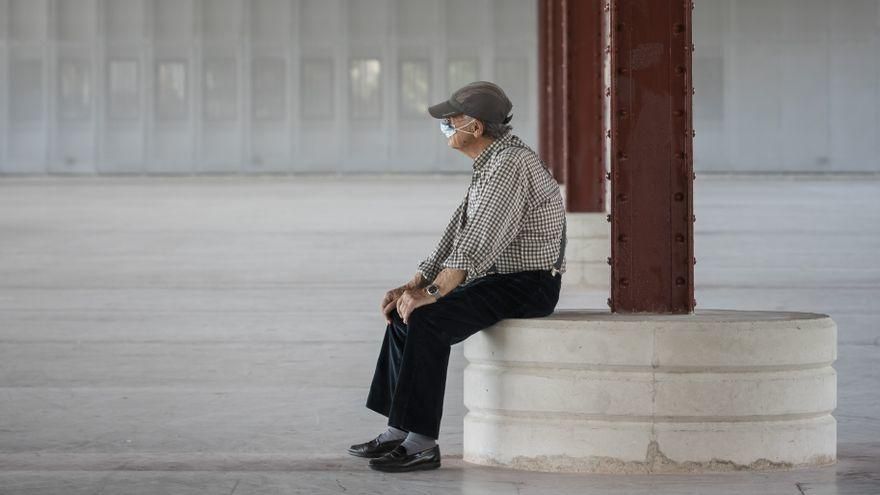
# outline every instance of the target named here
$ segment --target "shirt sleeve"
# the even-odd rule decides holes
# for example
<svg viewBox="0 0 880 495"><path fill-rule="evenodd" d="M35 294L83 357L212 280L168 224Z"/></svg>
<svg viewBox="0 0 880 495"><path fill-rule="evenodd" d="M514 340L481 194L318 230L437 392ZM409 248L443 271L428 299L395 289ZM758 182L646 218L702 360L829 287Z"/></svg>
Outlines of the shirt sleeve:
<svg viewBox="0 0 880 495"><path fill-rule="evenodd" d="M457 231L462 220L467 199L466 195L453 214L438 244L432 253L426 258L421 261L418 266L418 270L427 281L433 281L442 269L440 262L448 256L452 249Z"/></svg>
<svg viewBox="0 0 880 495"><path fill-rule="evenodd" d="M515 153L502 158L499 164L489 173L476 210L466 224L452 248L451 252L442 264L443 267L465 270L470 274L480 274L488 271L502 251L512 242L519 232L527 207L527 183L525 165L521 157Z"/></svg>

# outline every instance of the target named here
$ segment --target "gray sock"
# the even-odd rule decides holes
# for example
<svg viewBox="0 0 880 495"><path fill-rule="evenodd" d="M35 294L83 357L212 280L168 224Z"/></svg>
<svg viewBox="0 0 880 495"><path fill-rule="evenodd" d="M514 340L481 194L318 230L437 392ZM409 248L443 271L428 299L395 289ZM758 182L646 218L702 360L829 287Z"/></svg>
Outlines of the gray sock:
<svg viewBox="0 0 880 495"><path fill-rule="evenodd" d="M433 447L437 444L434 438L413 432L409 432L402 444L405 447L407 454L413 454Z"/></svg>
<svg viewBox="0 0 880 495"><path fill-rule="evenodd" d="M378 440L382 442L393 440L397 440L405 438L407 436L407 432L403 430L396 428L392 426L388 426L387 430L379 435Z"/></svg>

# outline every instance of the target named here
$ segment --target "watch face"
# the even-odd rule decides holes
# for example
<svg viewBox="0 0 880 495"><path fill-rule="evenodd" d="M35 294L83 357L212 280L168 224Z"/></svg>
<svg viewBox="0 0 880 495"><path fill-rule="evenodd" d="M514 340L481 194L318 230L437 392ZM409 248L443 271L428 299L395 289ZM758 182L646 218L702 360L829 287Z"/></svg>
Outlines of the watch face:
<svg viewBox="0 0 880 495"><path fill-rule="evenodd" d="M439 287L433 284L432 284L427 287L427 292L431 295L436 295L439 291Z"/></svg>

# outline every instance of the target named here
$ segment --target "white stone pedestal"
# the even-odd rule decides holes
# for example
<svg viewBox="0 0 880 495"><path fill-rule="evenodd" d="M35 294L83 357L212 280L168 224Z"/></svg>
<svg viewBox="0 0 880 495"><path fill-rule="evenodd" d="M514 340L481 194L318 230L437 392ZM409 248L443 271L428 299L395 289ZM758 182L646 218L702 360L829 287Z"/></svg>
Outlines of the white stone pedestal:
<svg viewBox="0 0 880 495"><path fill-rule="evenodd" d="M591 288L607 290L610 285L610 267L606 261L610 254L610 225L607 221L605 213L576 213L566 212L567 228L566 271L562 279L563 287Z"/></svg>
<svg viewBox="0 0 880 495"><path fill-rule="evenodd" d="M836 406L836 372L831 366L837 356L837 326L826 314L703 310L691 315L621 315L600 311L561 311L546 318L506 320L465 340L464 353L469 362L464 375L464 401L468 411L464 419L464 460L473 463L541 471L624 473L699 472L782 469L833 464L836 460L836 420L830 415Z"/></svg>

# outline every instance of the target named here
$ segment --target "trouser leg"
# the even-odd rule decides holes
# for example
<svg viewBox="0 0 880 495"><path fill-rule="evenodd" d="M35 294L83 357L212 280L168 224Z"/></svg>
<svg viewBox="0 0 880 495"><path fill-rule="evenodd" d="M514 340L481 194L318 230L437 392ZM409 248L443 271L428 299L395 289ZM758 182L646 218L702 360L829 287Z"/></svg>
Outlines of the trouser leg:
<svg viewBox="0 0 880 495"><path fill-rule="evenodd" d="M429 330L420 317L416 316L417 310L410 315L407 327L407 335L397 385L389 414L388 424L404 430L419 433L437 439L439 435L439 428L442 414L451 344Z"/></svg>
<svg viewBox="0 0 880 495"><path fill-rule="evenodd" d="M375 369L369 394L367 400L366 407L385 416L389 416L401 366L406 342L407 328L395 310L392 313L392 322L387 325L385 334Z"/></svg>
<svg viewBox="0 0 880 495"><path fill-rule="evenodd" d="M521 272L516 274L492 275L458 288L437 302L414 310L408 320L402 358L390 408L388 424L398 428L438 438L442 414L450 347L457 343L505 318L537 317L551 314L559 298L560 279L545 272Z"/></svg>

